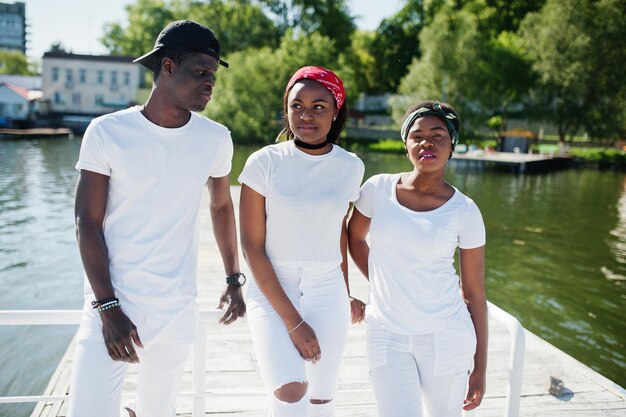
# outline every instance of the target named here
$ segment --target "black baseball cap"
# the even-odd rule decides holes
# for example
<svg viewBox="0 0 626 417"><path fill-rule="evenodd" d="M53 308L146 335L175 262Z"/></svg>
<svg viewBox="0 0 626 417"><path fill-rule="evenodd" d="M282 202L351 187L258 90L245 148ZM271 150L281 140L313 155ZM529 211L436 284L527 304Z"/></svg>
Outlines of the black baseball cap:
<svg viewBox="0 0 626 417"><path fill-rule="evenodd" d="M153 50L133 61L141 64L150 70L154 71L157 52L162 48L170 48L185 51L204 53L216 58L219 64L228 67L228 63L220 59L219 55L220 47L219 41L208 27L190 20L178 20L169 24L161 31L156 40Z"/></svg>

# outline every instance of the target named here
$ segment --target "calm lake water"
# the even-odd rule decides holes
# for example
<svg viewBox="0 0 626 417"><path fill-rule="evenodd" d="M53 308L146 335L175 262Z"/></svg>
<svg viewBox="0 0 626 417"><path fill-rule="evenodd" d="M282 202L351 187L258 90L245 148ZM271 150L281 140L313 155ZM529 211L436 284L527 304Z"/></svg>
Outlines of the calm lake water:
<svg viewBox="0 0 626 417"><path fill-rule="evenodd" d="M520 319L524 326L622 386L626 386L626 325L624 321L626 306L626 174L617 172L589 170L571 170L539 175L521 175L465 170L451 162L447 177L448 181L473 198L481 208L487 229L487 292L490 300ZM74 168L80 145L80 139L68 140L16 141L0 141L0 309L80 309L82 304L82 268L75 242L73 226L73 197L76 175ZM0 396L35 395L42 392L75 331L74 326L36 327L6 327L0 327ZM379 172L400 172L410 168L403 156L376 154L361 155L366 165L366 178ZM34 405L0 405L0 416L28 417ZM232 178L236 178L249 154L256 148L237 147Z"/></svg>

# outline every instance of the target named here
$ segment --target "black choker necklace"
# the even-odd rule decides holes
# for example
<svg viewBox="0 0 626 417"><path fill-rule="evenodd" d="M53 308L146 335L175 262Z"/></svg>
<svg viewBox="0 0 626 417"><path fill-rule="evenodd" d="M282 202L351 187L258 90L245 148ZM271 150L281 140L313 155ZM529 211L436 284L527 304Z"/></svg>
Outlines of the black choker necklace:
<svg viewBox="0 0 626 417"><path fill-rule="evenodd" d="M314 144L310 144L300 140L301 139L295 138L294 137L293 141L296 146L307 149L312 150L316 150L324 148L328 143L328 141L326 140L320 143Z"/></svg>

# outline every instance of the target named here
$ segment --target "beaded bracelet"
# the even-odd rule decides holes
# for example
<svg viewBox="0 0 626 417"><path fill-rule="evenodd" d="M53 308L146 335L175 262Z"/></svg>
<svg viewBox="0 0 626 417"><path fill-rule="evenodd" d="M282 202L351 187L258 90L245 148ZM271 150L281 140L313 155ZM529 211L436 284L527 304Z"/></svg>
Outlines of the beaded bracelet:
<svg viewBox="0 0 626 417"><path fill-rule="evenodd" d="M101 305L96 308L98 312L102 312L111 308L119 307L122 305L118 302L120 301L113 301L106 304Z"/></svg>
<svg viewBox="0 0 626 417"><path fill-rule="evenodd" d="M101 312L108 309L120 306L119 299L114 297L113 298L109 298L100 300L96 300L91 302L92 307L98 311L99 312Z"/></svg>

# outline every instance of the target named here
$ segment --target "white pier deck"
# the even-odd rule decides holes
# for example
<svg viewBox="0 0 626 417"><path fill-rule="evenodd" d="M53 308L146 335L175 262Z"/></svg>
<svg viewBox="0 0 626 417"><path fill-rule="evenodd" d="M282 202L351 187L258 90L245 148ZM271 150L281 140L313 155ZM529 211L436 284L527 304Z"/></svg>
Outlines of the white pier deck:
<svg viewBox="0 0 626 417"><path fill-rule="evenodd" d="M526 350L520 411L520 416L580 417L589 416L626 417L626 391L612 382L531 333L526 332ZM209 397L206 402L206 414L215 417L267 417L267 400L262 393L263 389L246 322L242 320L228 326L211 325L208 338L206 385L208 390L259 393L252 396L240 396L234 395ZM373 417L377 415L368 375L365 345L365 324L351 326L339 380L339 392L336 399L338 417ZM476 417L499 417L504 415L509 361L509 334L502 325L490 322L490 337L487 394L480 408L475 412ZM199 279L199 308L213 308L217 306L220 292L223 288L223 268L212 233L207 203L203 207ZM44 395L62 395L68 392L73 350L72 344L58 366ZM66 417L66 402L39 402L31 417ZM352 263L350 267L352 293L358 297L366 298L368 284ZM546 385L551 375L564 381L560 396L549 395ZM192 416L192 398L180 398L177 410L178 416ZM136 381L136 372L132 366L125 385L126 392L132 393ZM190 364L186 370L183 390L190 391L192 378ZM238 205L239 187L232 187L234 202ZM242 270L249 272L242 258Z"/></svg>

